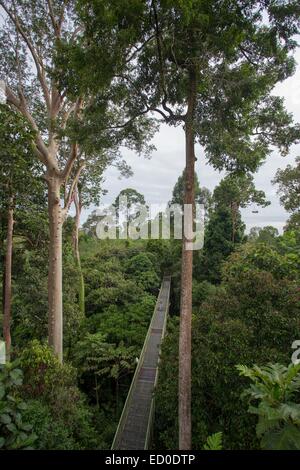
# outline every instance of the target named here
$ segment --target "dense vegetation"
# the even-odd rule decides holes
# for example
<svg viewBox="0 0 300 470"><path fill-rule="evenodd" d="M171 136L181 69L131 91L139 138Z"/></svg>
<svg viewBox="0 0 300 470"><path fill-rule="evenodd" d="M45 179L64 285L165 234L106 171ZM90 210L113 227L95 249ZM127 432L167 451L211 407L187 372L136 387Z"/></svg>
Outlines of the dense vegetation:
<svg viewBox="0 0 300 470"><path fill-rule="evenodd" d="M64 307L65 311L64 338L65 361L62 366L46 343L47 331L46 325L47 283L47 274L43 268L44 264L43 253L26 245L26 241L20 241L14 251L13 289L14 293L12 331L13 343L13 359L17 359L14 368L15 372L23 375L23 380L12 387L15 398L26 403L21 417L33 428L36 438L30 446L42 449L65 449L108 448L111 443L130 382L152 315L161 278L161 258L154 245L123 241L100 241L83 234L81 238L82 263L86 292L86 317L82 316L78 305L77 284L79 276L70 243L70 237L66 232L64 267ZM5 424L6 404L4 400L1 420ZM2 445L12 447L9 440Z"/></svg>
<svg viewBox="0 0 300 470"><path fill-rule="evenodd" d="M282 236L274 237L268 244L258 239L242 243L226 260L222 265L220 276L222 281L216 285L203 281L194 283L192 375L193 379L192 395L193 417L193 448L201 448L208 434L222 431L225 448L233 449L260 448L255 431L256 418L247 414L247 404L239 398L247 384L244 378L239 376L235 368L236 364L263 365L273 363L289 364L291 356L291 346L295 338L299 336L299 290L300 236L299 231L289 231ZM177 395L176 378L178 322L176 317L169 320L168 333L163 349L163 357L157 395L157 446L176 447L177 431L176 413Z"/></svg>
<svg viewBox="0 0 300 470"><path fill-rule="evenodd" d="M80 233L81 264L85 282L85 317L79 312L77 283L79 276L71 245L73 220L69 218L64 235L64 289L65 333L64 337L65 363L61 365L45 342L46 336L47 273L43 268L46 251L42 249L46 241L40 238L33 243L19 236L15 236L13 275L13 358L17 360L10 373L15 372L17 382L9 384L5 378L0 379L6 394L2 398L3 407L9 406L5 396L12 394L20 405L20 425L12 415L4 447L62 449L108 448L111 443L149 323L163 272L169 270L173 275L171 314L163 349L156 398L155 447L177 448L178 298L180 275L180 243L176 240L99 240L91 234ZM291 343L300 336L299 315L300 230L287 230L280 236L271 228L253 230L248 238L244 233L232 243L232 228L228 212L229 223L222 225L212 212L206 227L205 245L194 261L193 302L193 346L192 369L193 448L203 448L208 435L222 431L224 449L259 448L259 441L255 433L256 419L247 412L247 402L240 397L248 382L238 374L235 366L239 364L263 366L270 362L289 365L291 354ZM209 246L215 257L205 257L205 246ZM37 221L32 213L30 220L33 228ZM3 411L1 421L4 427L7 413ZM209 263L211 276L206 275ZM19 431L25 440L20 442ZM226 242L230 250L224 250ZM220 260L216 265L215 256Z"/></svg>
<svg viewBox="0 0 300 470"><path fill-rule="evenodd" d="M263 191L255 187L254 176L274 149L284 157L300 139L300 127L285 108L283 98L271 94L275 86L295 73L294 52L300 25L299 4L293 0L210 1L194 0L113 0L29 0L0 0L1 19L0 46L0 294L6 363L0 366L0 449L106 449L110 447L139 357L164 273L172 274L171 302L167 333L163 344L155 398L154 449L300 449L300 366L291 363L292 345L300 336L300 240L299 207L300 182L299 161L278 170L274 180L282 205L291 214L281 235L275 227L252 228L248 234L240 209L253 205L267 207L270 203ZM148 158L153 148L151 141L161 122L184 129L186 157L184 172L179 175L167 207L155 220L171 219L170 239L130 239L122 217L135 222L151 201L133 188L123 189L107 212L120 216L107 227L116 233L116 239L98 239L97 223L106 217L92 210L111 187L104 177L107 169L115 166L123 177L133 173L121 154L124 147ZM181 229L182 241L175 236L175 213L169 214L174 203L180 211L188 203L194 212L194 203L205 206L204 245L200 250L190 250L191 236ZM211 167L226 174L213 192L200 186L195 170L195 143L200 144ZM150 222L147 218L139 228L149 233ZM188 230L193 230L193 217L185 219ZM89 216L82 225L83 208L89 209Z"/></svg>

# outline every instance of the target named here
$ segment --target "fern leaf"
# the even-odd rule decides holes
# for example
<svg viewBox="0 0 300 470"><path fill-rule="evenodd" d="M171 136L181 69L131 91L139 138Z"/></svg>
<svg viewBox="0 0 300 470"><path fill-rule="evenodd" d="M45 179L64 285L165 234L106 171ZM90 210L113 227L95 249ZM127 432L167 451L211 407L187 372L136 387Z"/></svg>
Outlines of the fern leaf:
<svg viewBox="0 0 300 470"><path fill-rule="evenodd" d="M217 432L219 433L215 433L208 437L207 440L206 444L204 446L204 450L222 450L222 432Z"/></svg>

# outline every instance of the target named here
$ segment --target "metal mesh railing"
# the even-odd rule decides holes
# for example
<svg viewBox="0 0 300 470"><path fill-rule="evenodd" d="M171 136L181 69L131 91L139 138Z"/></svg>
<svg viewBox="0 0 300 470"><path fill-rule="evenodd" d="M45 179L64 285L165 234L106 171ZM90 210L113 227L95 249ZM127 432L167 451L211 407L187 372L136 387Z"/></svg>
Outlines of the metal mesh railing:
<svg viewBox="0 0 300 470"><path fill-rule="evenodd" d="M153 399L153 392L157 379L159 355L161 343L165 332L166 322L169 306L170 288L171 280L170 276L165 276L163 280L157 300L155 308L135 372L112 445L112 449L129 450L138 450L148 448L154 408Z"/></svg>

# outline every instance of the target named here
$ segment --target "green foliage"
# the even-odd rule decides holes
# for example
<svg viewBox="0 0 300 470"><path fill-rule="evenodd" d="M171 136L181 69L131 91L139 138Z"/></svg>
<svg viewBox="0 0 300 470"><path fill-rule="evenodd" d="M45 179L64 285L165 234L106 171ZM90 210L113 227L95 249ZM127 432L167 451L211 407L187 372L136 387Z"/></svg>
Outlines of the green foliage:
<svg viewBox="0 0 300 470"><path fill-rule="evenodd" d="M40 232L35 239L35 235L32 231L32 239L37 240L34 244L23 242L15 246L13 264L13 274L14 286L12 334L15 339L15 349L16 353L28 344L28 340L34 338L43 341L47 336L48 287L47 283L48 269L48 252L47 245L48 241L47 224L45 228L40 224ZM82 319L79 308L76 282L79 275L69 240L65 238L64 242L63 265L64 274L63 287L64 327L65 332L64 339L65 354L76 340ZM40 219L36 219L35 211L31 216L31 222L38 225Z"/></svg>
<svg viewBox="0 0 300 470"><path fill-rule="evenodd" d="M295 365L291 364L287 367L277 363L260 367L255 365L251 368L243 365L236 366L241 376L249 378L251 382L250 387L244 391L243 396L247 398L250 404L248 411L258 417L258 422L256 428L257 437L261 439L261 446L263 449L278 450L300 450L300 404L298 403L300 386L300 365ZM255 401L255 405L251 404Z"/></svg>
<svg viewBox="0 0 300 470"><path fill-rule="evenodd" d="M1 206L8 203L12 196L15 200L14 205L27 203L21 199L25 197L31 198L37 183L31 172L34 170L37 174L38 166L34 161L32 142L34 137L34 133L27 121L18 113L13 111L6 105L0 104L0 158L1 162L0 181ZM30 192L28 189L31 184L33 185Z"/></svg>
<svg viewBox="0 0 300 470"><path fill-rule="evenodd" d="M224 432L224 449L259 449L259 441L255 433L256 417L248 414L246 402L240 402L240 396L245 387L245 378L236 375L235 367L236 363L264 365L269 361L285 363L290 357L290 344L300 335L299 322L299 297L296 268L298 262L294 258L299 249L295 235L286 235L275 247L252 242L244 245L228 257L224 264L221 285L208 295L204 301L194 306L192 356L192 399L193 449L202 449L208 436L220 430ZM159 378L156 393L156 444L158 448L176 449L178 428L177 422L178 326L177 317L173 322L168 321L168 330L163 346Z"/></svg>
<svg viewBox="0 0 300 470"><path fill-rule="evenodd" d="M21 348L28 343L28 339L37 338L42 339L46 337L47 333L47 267L46 263L47 255L45 247L40 246L39 248L34 250L26 249L15 250L13 264L13 273L15 280L14 285L13 312L12 333L15 340L16 348Z"/></svg>
<svg viewBox="0 0 300 470"><path fill-rule="evenodd" d="M141 287L142 289L151 293L156 293L159 287L160 281L150 256L146 253L141 253L129 259L126 264L125 268L131 279L132 279L136 282L137 286Z"/></svg>
<svg viewBox="0 0 300 470"><path fill-rule="evenodd" d="M38 449L60 449L64 450L97 448L98 444L97 432L94 426L92 410L88 407L84 397L77 387L76 380L77 371L69 363L60 364L57 358L49 347L34 340L21 352L20 363L24 372L24 382L22 388L22 393L28 404L26 415L27 420L32 424L34 430L38 437L36 445Z"/></svg>
<svg viewBox="0 0 300 470"><path fill-rule="evenodd" d="M204 450L222 450L222 432L217 432L219 433L215 433L208 437L207 440L206 444L204 446Z"/></svg>
<svg viewBox="0 0 300 470"><path fill-rule="evenodd" d="M64 233L64 238L63 243L64 247L63 252L63 271L64 275L63 280L63 306L64 314L63 318L64 338L63 337L65 355L68 359L68 355L73 344L77 341L80 334L81 326L84 318L84 314L80 308L80 297L78 294L78 286L81 274L80 269L74 257L73 248L71 242Z"/></svg>
<svg viewBox="0 0 300 470"><path fill-rule="evenodd" d="M124 80L132 94L131 101L135 103L135 113L144 112L148 109L157 111L168 124L175 125L184 121L184 108L190 89L190 77L195 77L196 98L194 130L196 139L202 144L209 162L217 169L238 172L255 171L268 155L272 144L279 148L282 154L286 154L291 143L299 140L299 126L293 126L291 115L285 111L282 98L270 94L275 84L294 73L294 62L290 54L297 45L291 38L299 28L299 12L295 2L287 9L284 5L255 1L242 6L237 0L228 8L228 2L194 0L185 2L180 0L172 1L158 0L150 3L139 1L129 2L128 9L134 8L130 16L127 10L123 15L118 6L113 5L111 18L115 21L116 41L126 35L136 23L136 10L145 13L140 18L140 43L145 46L133 56L133 61ZM95 10L93 2L85 2L85 12L93 11L94 15L85 15L85 21L93 32L102 26L101 8ZM91 35L93 46L99 42ZM124 25L124 31L119 31L119 24ZM153 35L158 41L150 41ZM203 62L203 56L210 58Z"/></svg>
<svg viewBox="0 0 300 470"><path fill-rule="evenodd" d="M285 227L285 229L286 231L297 230L299 231L300 227L300 212L294 212L289 218Z"/></svg>
<svg viewBox="0 0 300 470"><path fill-rule="evenodd" d="M14 233L18 235L20 242L33 244L36 243L37 227L37 220L39 227L39 234L42 233L45 225L45 185L41 178L42 170L41 165L35 161L32 143L34 138L35 133L25 118L19 113L13 110L7 105L0 104L0 159L1 163L0 172L0 242L6 237L6 222L8 209L14 210Z"/></svg>
<svg viewBox="0 0 300 470"><path fill-rule="evenodd" d="M223 179L215 189L213 195L214 200L217 205L226 205L227 207L231 207L235 204L237 208L244 208L251 204L256 204L265 207L271 203L265 199L265 193L262 191L256 190L253 180L253 176L250 174L229 174Z"/></svg>
<svg viewBox="0 0 300 470"><path fill-rule="evenodd" d="M257 245L247 244L233 254L223 266L223 284L226 289L227 294L224 298L225 310L231 317L243 319L252 329L255 336L256 347L261 348L264 342L272 342L275 349L284 350L292 341L291 333L293 328L298 329L299 304L297 291L297 264L287 256L281 254L273 248L258 243ZM221 307L221 298L218 303Z"/></svg>
<svg viewBox="0 0 300 470"><path fill-rule="evenodd" d="M144 294L139 300L138 302L132 303L122 306L112 305L99 314L96 314L86 320L85 325L88 330L94 333L100 330L106 337L109 342L118 344L122 342L129 346L134 346L137 348L137 352L142 345L153 313L156 299L153 296Z"/></svg>
<svg viewBox="0 0 300 470"><path fill-rule="evenodd" d="M121 191L115 200L113 205L118 215L121 215L123 212L123 215L127 216L127 221L129 222L135 219L138 211L141 206L145 206L146 202L144 196L136 190L132 188L128 188ZM125 203L126 200L126 205Z"/></svg>
<svg viewBox="0 0 300 470"><path fill-rule="evenodd" d="M161 276L166 272L174 271L173 267L174 263L178 261L180 252L180 245L177 241L171 240L173 241L161 239L157 240L149 239L146 246L147 253L151 254L155 256L160 269L159 269Z"/></svg>
<svg viewBox="0 0 300 470"><path fill-rule="evenodd" d="M159 255L153 245L148 246L148 242L141 241L129 242L121 240L112 241L106 240L102 241L87 239L81 239L81 245L83 249L82 264L84 269L87 295L86 299L87 311L88 316L81 325L81 338L71 347L71 356L72 362L77 368L80 387L88 397L91 403L96 405L97 413L101 413L105 421L111 419L107 436L100 422L102 440L110 444L117 424L136 363L136 359L140 353L154 308L159 284L158 274L161 270Z"/></svg>
<svg viewBox="0 0 300 470"><path fill-rule="evenodd" d="M279 248L260 243L255 244L249 243L238 248L223 265L222 270L222 279L230 286L232 281L234 283L239 277L244 275L246 276L249 271L256 271L257 272L262 271L269 273L277 279L285 277L292 279L297 279L298 275L298 260L295 256L296 252L295 247L290 250L290 254L280 253ZM281 243L285 243L283 239Z"/></svg>
<svg viewBox="0 0 300 470"><path fill-rule="evenodd" d="M154 441L153 445L155 449L174 449L178 448L178 396L177 392L178 372L178 344L179 318L177 316L168 318L166 335L162 346L160 366L159 369L158 382L155 393L155 412L154 433L153 431ZM209 434L205 430L206 436ZM193 449L197 447L193 446Z"/></svg>
<svg viewBox="0 0 300 470"><path fill-rule="evenodd" d="M23 378L23 374L16 364L10 363L4 366L1 366L0 373L0 449L31 449L35 442L37 437L33 431L32 425L28 421L26 418L25 413L27 409L27 405L20 396L20 387L22 386Z"/></svg>
<svg viewBox="0 0 300 470"><path fill-rule="evenodd" d="M83 374L87 372L91 372L100 377L106 375L114 379L117 379L132 370L133 362L133 348L125 348L122 343L117 347L113 344L106 343L106 337L101 333L99 332L94 334L87 334L85 338L76 345L76 350L74 354L74 360L78 367L79 373Z"/></svg>
<svg viewBox="0 0 300 470"><path fill-rule="evenodd" d="M82 387L93 401L110 407L120 413L120 404L124 401L130 382L130 378L135 366L135 359L139 356L154 308L156 298L150 295L145 294L135 303L130 303L125 306L112 305L99 314L95 314L87 319L84 326L87 333L75 346L73 352L73 362L77 366Z"/></svg>
<svg viewBox="0 0 300 470"><path fill-rule="evenodd" d="M20 362L24 375L24 383L23 387L25 395L29 398L37 398L41 396L48 398L54 399L54 396L58 394L61 388L69 387L73 385L76 377L76 371L67 363L61 364L49 346L45 344L41 344L38 340L33 340L22 352L20 358Z"/></svg>
<svg viewBox="0 0 300 470"><path fill-rule="evenodd" d="M136 299L137 288L136 284L140 276L148 271L156 273L160 268L158 260L163 262L164 252L166 261L173 262L180 254L180 246L178 250L166 241L151 240L146 243L102 242L85 240L84 263L88 278L95 269L94 285L89 283L90 293L99 285L98 273L103 273L103 279L115 272L123 284L116 280L116 287L120 287L120 301L116 302L112 296L107 300L107 304L88 317L81 325L81 337L79 343L71 345L70 354L73 364L78 367L78 375L81 389L89 398L95 419L97 428L97 439L89 417L85 418L88 430L84 431L84 422L80 423L81 438L75 428L80 418L73 408L69 408L68 399L70 391L77 397L78 389L73 390L75 369L67 383L67 390L60 381L61 372L53 365L53 388L47 386L48 381L35 384L34 380L28 379L35 387L35 391L27 387L27 378L24 392L29 408L28 413L38 435L38 448L56 448L61 449L101 447L109 447L130 382L135 363L135 358L139 356L155 303L155 297L145 293L140 285L138 303ZM215 296L218 289L206 281L202 283L196 282L196 307ZM211 423L208 427L197 415L194 419L194 428L203 445L208 434L217 430ZM172 411L171 426L174 433L177 423L175 406L177 398L170 400L171 392L167 389L164 410ZM34 366L34 362L40 363L36 353L31 356L31 368L36 371L33 378L41 376L39 369L46 371L42 375L48 375L47 368L43 363L38 368ZM283 242L282 251L293 253L295 243L292 238ZM169 372L172 382L176 385L176 368L173 366ZM83 417L88 410L85 404L80 405L76 399L76 409L82 409ZM135 291L127 293L126 289L135 278ZM70 250L66 249L65 257L66 261L73 256ZM224 333L224 329L221 323L216 337ZM46 358L48 353L41 348L40 355ZM178 340L173 337L171 347L174 351L174 345ZM172 323L167 327L172 336ZM174 366L177 360L175 353L172 360ZM62 418L58 422L55 418L56 413ZM172 447L172 440L166 436L161 440L169 439ZM230 335L224 339L224 345L231 336ZM69 373L63 372L67 379ZM70 305L74 302L70 296ZM73 327L67 324L67 330ZM39 276L36 270L37 281ZM219 429L222 424L218 423Z"/></svg>
<svg viewBox="0 0 300 470"><path fill-rule="evenodd" d="M216 286L207 281L197 282L199 281L195 280L193 282L193 305L194 307L198 307L211 296L215 294L217 290Z"/></svg>
<svg viewBox="0 0 300 470"><path fill-rule="evenodd" d="M112 401L113 396L109 385L113 383L113 388L116 392L116 405L118 408L118 382L133 371L135 362L135 347L126 347L122 342L118 345L107 343L106 338L101 332L93 334L87 334L76 346L74 353L74 362L78 369L80 380L86 390L89 390L90 397L96 402L98 407L100 403L108 403ZM110 394L109 398L106 393Z"/></svg>
<svg viewBox="0 0 300 470"><path fill-rule="evenodd" d="M146 253L140 253L130 258L126 264L126 272L137 277L141 274L148 271L153 270L153 266L152 262L149 258Z"/></svg>
<svg viewBox="0 0 300 470"><path fill-rule="evenodd" d="M159 255L155 252L148 252L148 249L143 240L129 243L127 246L127 241L116 240L116 241L105 240L100 243L96 240L92 242L84 242L84 248L88 250L82 257L82 266L85 278L86 294L86 312L87 316L94 315L99 313L114 305L122 309L136 302L137 297L143 298L145 291L156 295L160 281L158 275L161 272ZM91 249L89 254L89 245Z"/></svg>
<svg viewBox="0 0 300 470"><path fill-rule="evenodd" d="M85 236L85 241L88 242L90 237L92 237L96 238L96 231L97 223L99 222L99 218L95 209L94 211L90 212L85 222L83 223L82 228L84 232ZM81 234L81 239L83 239L83 234Z"/></svg>
<svg viewBox="0 0 300 470"><path fill-rule="evenodd" d="M94 418L96 411L92 407L88 407L83 397L78 390L74 388L59 396L57 405L50 404L41 397L40 399L32 399L27 401L27 409L25 413L26 419L30 422L38 437L34 447L39 450L74 450L95 449L100 446L99 437L101 432L101 428L97 432L94 422Z"/></svg>
<svg viewBox="0 0 300 470"><path fill-rule="evenodd" d="M206 212L208 212L211 207L212 203L212 196L209 190L206 187L200 188L197 173L195 173L194 178L194 186L195 202L199 204L203 204ZM183 207L184 201L184 195L185 173L185 169L182 174L178 178L177 182L176 182L172 192L172 198L168 205L177 204Z"/></svg>
<svg viewBox="0 0 300 470"><path fill-rule="evenodd" d="M283 204L293 212L292 231L280 237L271 229L263 230L248 243L236 250L236 245L244 241L244 228L238 210L250 202L266 206L264 194L254 188L252 175L275 145L284 156L299 137L299 125L294 126L281 98L270 94L274 86L294 72L294 61L291 56L296 44L293 38L299 30L299 8L296 2L172 0L83 1L73 2L41 2L20 0L13 3L1 2L10 12L0 33L1 67L13 94L18 89L25 91L13 99L23 110L28 109L40 133L39 152L50 150L59 147L54 163L61 171L71 143L79 146L80 160L86 163L77 186L83 208L98 201L103 192L103 170L113 164L124 174L131 174L118 149L121 144L147 155L153 147L148 143L156 128L154 121L145 114L155 112L169 124L186 123L185 106L193 84L196 91L193 128L194 137L204 148L206 157L213 167L231 172L215 192L215 206L206 229L204 251L194 257L195 279L193 286L193 443L195 448L219 449L222 445L220 429L224 429L224 448L258 448L258 441L254 433L255 416L249 416L245 404L237 405L239 396L245 385L245 378L236 374L235 363L264 365L271 357L275 362L287 361L287 347L299 332L299 290L300 244L297 231L299 214L298 168L289 167L277 173ZM161 275L166 269L174 274L173 312L179 308L180 272L179 264L181 245L176 241L98 241L81 234L82 266L86 284L86 319L82 318L78 304L78 271L70 245L71 224L66 220L64 234L64 356L73 362L61 365L48 347L32 338L44 339L47 334L47 221L44 189L39 179L41 168L35 162L31 144L35 134L21 116L0 105L1 208L1 241L5 232L4 208L14 203L17 234L14 241L13 289L14 294L12 333L24 375L14 369L3 368L8 377L0 379L0 447L26 448L34 438L28 421L39 438L33 444L40 449L83 449L109 446L152 313ZM157 411L157 447L177 448L178 317L170 320L164 344L156 397ZM289 372L274 366L272 370L260 369L261 377L268 372L272 385L261 399L268 400L268 408L258 406L260 419L270 420L276 411L276 426L263 434L264 447L298 447L299 411L296 396L281 394ZM123 191L129 198L129 207L122 208L134 219L133 209L146 201L142 195L131 189ZM211 195L206 188L201 189L195 179L196 200L211 209ZM78 119L70 118L64 127L62 111L70 109L82 97ZM184 173L174 187L173 202L183 203ZM52 121L43 98L58 105ZM96 221L94 213L86 223L87 230L93 233ZM30 49L36 50L39 56L33 71ZM45 81L42 94L34 69ZM79 24L83 26L78 36L71 31ZM74 176L74 167L67 178L70 184ZM13 23L14 15L18 15L17 29ZM15 61L15 46L20 52Z"/></svg>
<svg viewBox="0 0 300 470"><path fill-rule="evenodd" d="M278 192L280 196L280 201L281 203L287 211L292 213L292 214L288 222L288 228L300 228L300 213L299 209L300 203L300 159L299 155L296 159L296 166L292 167L293 166L289 165L284 169L279 169L273 181L274 184L278 184L279 186Z"/></svg>
<svg viewBox="0 0 300 470"><path fill-rule="evenodd" d="M245 226L241 219L240 208L244 208L251 204L255 203L264 207L270 203L265 200L265 195L263 191L256 190L252 174L237 174L233 173L226 176L215 189L213 194L214 208L210 212L210 217L205 232L203 252L199 262L200 266L196 266L196 276L214 283L220 282L221 276L221 267L222 263L236 247L236 245L246 240L244 234Z"/></svg>
<svg viewBox="0 0 300 470"><path fill-rule="evenodd" d="M197 276L210 282L215 283L220 282L221 275L220 272L222 263L233 251L236 243L240 243L243 239L245 225L240 221L240 216L238 213L235 225L235 236L234 240L232 239L233 229L233 220L230 208L223 206L219 206L211 213L210 218L205 230L204 239L204 243L202 255L199 261L199 267L197 267Z"/></svg>
<svg viewBox="0 0 300 470"><path fill-rule="evenodd" d="M299 277L300 269L300 229L295 229L283 232L283 235L278 238L277 248L280 254L285 256L289 262L291 268L292 274L296 279Z"/></svg>
<svg viewBox="0 0 300 470"><path fill-rule="evenodd" d="M112 257L109 261L104 260L101 264L94 265L96 263L83 264L83 269L86 285L86 314L88 315L97 313L102 311L113 303L117 305L123 305L133 300L134 294L139 292L135 284L132 280L126 279L123 273L118 260Z"/></svg>
<svg viewBox="0 0 300 470"><path fill-rule="evenodd" d="M289 165L284 169L279 169L276 174L276 176L273 181L273 183L278 184L279 188L278 192L280 195L280 200L285 209L290 212L299 211L300 201L300 157L296 157L296 162L297 166L293 167Z"/></svg>
<svg viewBox="0 0 300 470"><path fill-rule="evenodd" d="M249 241L253 241L258 242L265 243L269 245L273 245L276 244L276 239L279 235L279 234L278 230L274 227L270 226L266 226L262 228L260 227L252 227L250 230L248 238Z"/></svg>

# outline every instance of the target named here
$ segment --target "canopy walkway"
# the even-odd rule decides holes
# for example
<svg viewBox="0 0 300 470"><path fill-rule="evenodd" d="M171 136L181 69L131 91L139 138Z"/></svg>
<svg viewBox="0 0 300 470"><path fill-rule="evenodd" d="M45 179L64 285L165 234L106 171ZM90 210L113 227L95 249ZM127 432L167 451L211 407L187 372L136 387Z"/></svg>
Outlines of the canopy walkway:
<svg viewBox="0 0 300 470"><path fill-rule="evenodd" d="M164 276L154 311L141 353L119 423L112 446L112 450L138 450L147 449L150 443L151 431L154 412L154 401L153 394L157 379L160 348L165 331L169 304L171 276Z"/></svg>

